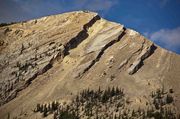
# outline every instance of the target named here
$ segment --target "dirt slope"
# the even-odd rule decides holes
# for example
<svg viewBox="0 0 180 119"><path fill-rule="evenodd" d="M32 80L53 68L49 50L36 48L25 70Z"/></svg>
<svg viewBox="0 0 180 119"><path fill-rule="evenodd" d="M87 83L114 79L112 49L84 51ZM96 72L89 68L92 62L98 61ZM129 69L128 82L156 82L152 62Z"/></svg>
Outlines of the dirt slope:
<svg viewBox="0 0 180 119"><path fill-rule="evenodd" d="M80 91L87 88L96 89L100 86L103 88L110 86L121 86L125 91L130 100L132 101L130 107L136 107L144 105L152 91L154 91L159 88L165 88L165 90L174 89L174 103L179 113L180 109L180 93L179 89L180 83L180 56L161 48L153 43L137 32L127 28L120 24L104 20L97 13L77 11L58 15L45 17L38 19L11 25L0 27L0 105L0 118L7 118L9 112L12 117L18 116L24 118L34 118L39 117L33 113L33 109L37 103L48 102L55 100L60 101L69 100Z"/></svg>

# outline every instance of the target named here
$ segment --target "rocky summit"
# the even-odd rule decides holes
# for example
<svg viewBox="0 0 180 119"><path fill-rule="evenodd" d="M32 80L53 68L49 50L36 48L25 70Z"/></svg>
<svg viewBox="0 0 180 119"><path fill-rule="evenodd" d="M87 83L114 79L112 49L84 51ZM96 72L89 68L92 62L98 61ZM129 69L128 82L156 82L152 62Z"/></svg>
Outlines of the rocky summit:
<svg viewBox="0 0 180 119"><path fill-rule="evenodd" d="M120 24L108 21L100 17L97 13L86 11L77 11L45 17L38 19L11 24L1 25L0 30L0 119L22 118L35 119L35 118L62 119L119 119L123 118L142 119L146 118L163 119L177 119L180 112L180 56L162 48L150 41L139 33Z"/></svg>

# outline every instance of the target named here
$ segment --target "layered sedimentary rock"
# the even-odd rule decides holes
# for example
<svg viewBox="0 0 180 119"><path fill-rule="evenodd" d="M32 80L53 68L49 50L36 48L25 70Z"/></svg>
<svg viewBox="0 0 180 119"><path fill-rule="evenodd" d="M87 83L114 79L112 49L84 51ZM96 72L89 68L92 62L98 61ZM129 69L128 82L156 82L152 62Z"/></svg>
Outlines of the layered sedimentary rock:
<svg viewBox="0 0 180 119"><path fill-rule="evenodd" d="M53 16L44 17L39 19L14 24L6 26L0 27L0 105L0 117L5 118L9 112L14 116L18 116L21 112L22 109L26 115L24 118L35 118L31 110L38 102L46 102L54 100L69 100L81 90L87 88L96 89L100 86L105 89L108 86L120 86L124 88L127 94L132 99L132 106L141 106L139 100L145 101L151 92L159 88L165 87L165 88L174 90L174 94L176 98L174 103L176 104L177 110L180 109L180 91L178 90L180 83L180 75L178 74L180 71L180 56L161 48L137 32L127 28L120 24L107 21L99 16L98 13L77 11Z"/></svg>

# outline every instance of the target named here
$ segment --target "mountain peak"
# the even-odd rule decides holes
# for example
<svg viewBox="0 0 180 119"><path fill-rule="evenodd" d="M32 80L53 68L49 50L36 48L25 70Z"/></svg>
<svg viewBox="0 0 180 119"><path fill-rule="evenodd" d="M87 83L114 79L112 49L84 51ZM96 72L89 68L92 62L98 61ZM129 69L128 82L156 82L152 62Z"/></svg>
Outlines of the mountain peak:
<svg viewBox="0 0 180 119"><path fill-rule="evenodd" d="M180 57L161 48L150 41L136 31L126 28L120 24L108 21L100 17L97 13L86 11L77 11L42 18L0 27L0 89L0 105L0 118L6 118L9 112L12 117L33 118L37 117L40 118L38 114L32 112L32 108L39 103L51 102L55 100L59 102L68 102L81 91L88 88L95 90L99 87L103 89L114 86L122 87L125 90L126 96L130 103L124 105L128 109L136 109L136 107L141 107L145 109L152 106L154 110L153 104L151 101L151 94L159 89L167 90L173 90L173 96L174 102L168 105L164 104L164 108L170 106L176 113L180 108L180 102L174 98L180 99L180 97L178 88L180 84L179 77ZM24 110L23 115L21 113L22 109ZM164 91L162 96L165 96ZM176 107L172 104L175 103ZM159 111L157 108L155 111Z"/></svg>

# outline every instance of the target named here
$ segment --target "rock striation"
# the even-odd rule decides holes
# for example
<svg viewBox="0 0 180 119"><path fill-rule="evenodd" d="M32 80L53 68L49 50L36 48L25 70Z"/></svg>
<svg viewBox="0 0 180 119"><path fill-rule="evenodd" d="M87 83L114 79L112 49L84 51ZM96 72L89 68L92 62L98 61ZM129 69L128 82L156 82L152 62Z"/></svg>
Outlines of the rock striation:
<svg viewBox="0 0 180 119"><path fill-rule="evenodd" d="M130 99L132 103L128 106L129 108L133 107L142 106L136 99L146 102L151 92L162 87L175 90L173 94L177 99L180 98L180 94L179 90L180 80L179 70L180 64L180 56L161 48L134 30L126 28L120 24L108 21L100 17L97 13L84 11L76 11L42 18L3 26L0 27L0 106L0 118L6 118L9 112L15 118L22 114L22 108L27 115L22 118L36 118L30 108L33 108L37 103L55 100L68 100L70 99L79 92L86 88L97 89L100 85L103 89L109 86L119 86L125 89L126 94ZM178 111L180 108L180 101L176 100L174 103Z"/></svg>
<svg viewBox="0 0 180 119"><path fill-rule="evenodd" d="M28 41L17 45L18 50L11 52L7 55L8 54L2 54L1 57L1 64L2 64L0 68L1 70L1 79L3 79L0 85L1 90L0 91L1 98L0 100L0 104L2 104L11 100L16 96L19 91L23 89L30 84L32 80L34 80L37 76L42 74L52 67L53 63L57 60L63 59L62 58L66 55L67 55L70 49L76 47L76 45L88 36L87 31L88 27L92 26L93 23L100 18L98 15L94 14L88 18L87 19L87 23L82 25L82 29L73 37L67 42L63 44L57 40L62 40L60 39L56 40L39 42L39 44L33 44L34 41ZM40 21L47 18L43 18L39 20L29 21L36 25L38 21L42 22ZM10 30L6 30L10 28L6 28L4 32L5 34ZM20 30L16 30L15 32L19 31ZM37 39L35 38L35 40L39 40ZM26 39L29 40L29 38Z"/></svg>

